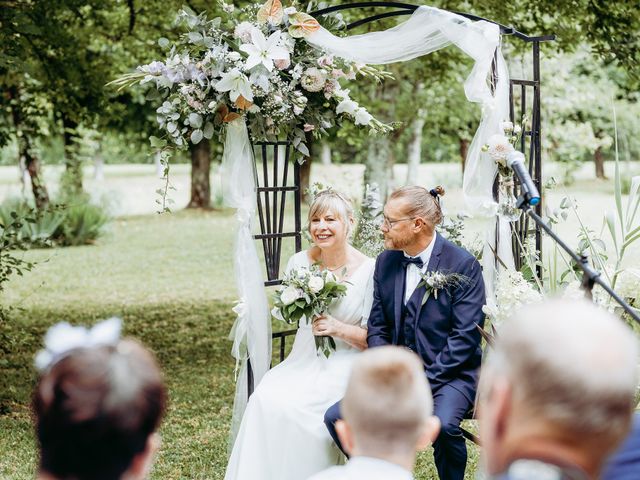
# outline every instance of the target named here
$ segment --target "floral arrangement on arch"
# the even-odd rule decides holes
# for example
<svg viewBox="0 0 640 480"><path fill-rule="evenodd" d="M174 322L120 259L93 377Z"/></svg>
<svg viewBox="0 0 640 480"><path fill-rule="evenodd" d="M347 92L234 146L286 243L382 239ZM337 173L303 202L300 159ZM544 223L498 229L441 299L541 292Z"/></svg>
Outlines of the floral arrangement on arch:
<svg viewBox="0 0 640 480"><path fill-rule="evenodd" d="M189 9L181 10L177 20L188 29L173 46L165 37L159 40L160 45L170 49L165 60L152 62L110 83L121 88L152 82L165 101L157 110L157 121L169 143L181 147L190 142L197 145L203 138L211 139L216 132L221 133L224 124L245 116L253 140L266 141L288 138L302 156L309 156L304 134L311 132L317 136L322 135L341 118L346 118L375 132L389 131L391 127L380 122L354 100L340 82L357 80L358 75L372 77L377 80L390 77L388 73L370 66L355 63L327 54L304 41L305 37L319 29L320 25L316 19L292 6L284 8L280 0L268 0L265 4L236 9L233 5L222 2L222 16L209 20L204 13L197 15Z"/></svg>

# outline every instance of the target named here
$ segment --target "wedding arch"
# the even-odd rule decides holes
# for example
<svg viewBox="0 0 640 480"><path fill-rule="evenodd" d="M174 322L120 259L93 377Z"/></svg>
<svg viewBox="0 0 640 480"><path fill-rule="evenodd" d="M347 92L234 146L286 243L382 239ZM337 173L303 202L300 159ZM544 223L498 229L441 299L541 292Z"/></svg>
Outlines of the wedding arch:
<svg viewBox="0 0 640 480"><path fill-rule="evenodd" d="M463 185L466 207L471 213L486 219L489 230L483 256L484 274L489 283L488 298L492 296L493 281L500 267L522 269L527 239L534 238L537 254L541 256L542 240L540 228L529 224L527 215L510 222L498 214L499 189L497 165L481 152L489 137L499 132L500 123L509 120L515 124L527 114L531 123L525 124L516 146L527 157L529 172L538 189L542 192L540 54L540 43L554 40L554 35L528 36L513 28L470 14L446 11L430 7L391 2L363 2L333 6L310 13L315 19L336 11L376 7L391 9L356 21L346 26L348 30L385 18L407 15L410 19L389 30L337 38L322 27L304 38L308 43L336 56L367 64L383 64L410 60L453 44L474 60L474 66L465 83L465 93L468 100L482 105L482 116L479 127L468 151ZM269 367L271 359L271 332L266 297L256 293L264 287L281 284L280 268L283 240L293 240L295 252L302 250L301 191L300 165L292 160L295 144L290 141L249 141L245 122L230 122L227 127L223 164L227 177L225 195L228 205L237 208L239 224L236 244L235 265L240 301L234 310L239 315L230 338L234 339L233 354L239 364L232 430L238 425L248 397ZM499 46L506 35L531 45L532 68L530 79L511 79ZM262 270L253 240L261 242L267 279L258 273ZM280 338L280 359L284 357L285 347L284 339L296 330L273 333L273 338ZM293 196L294 218L286 222L285 205ZM259 233L253 234L251 225L254 214L259 220ZM513 178L513 192L518 196L520 187ZM541 203L534 208L541 214Z"/></svg>

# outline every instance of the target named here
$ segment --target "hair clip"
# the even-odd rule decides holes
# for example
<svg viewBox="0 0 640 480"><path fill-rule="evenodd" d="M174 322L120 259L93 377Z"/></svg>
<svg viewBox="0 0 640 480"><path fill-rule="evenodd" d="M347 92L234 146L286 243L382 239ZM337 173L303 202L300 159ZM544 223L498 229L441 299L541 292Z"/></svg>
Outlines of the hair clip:
<svg viewBox="0 0 640 480"><path fill-rule="evenodd" d="M334 192L333 188L331 186L325 185L319 182L314 182L306 189L305 193L308 195L312 202L320 195L326 194Z"/></svg>
<svg viewBox="0 0 640 480"><path fill-rule="evenodd" d="M40 371L44 371L50 368L73 350L80 348L89 348L99 346L115 346L119 343L122 324L122 320L116 317L112 317L95 325L90 329L80 326L73 326L66 322L62 322L55 325L48 330L45 336L45 348L39 351L35 358L35 366Z"/></svg>

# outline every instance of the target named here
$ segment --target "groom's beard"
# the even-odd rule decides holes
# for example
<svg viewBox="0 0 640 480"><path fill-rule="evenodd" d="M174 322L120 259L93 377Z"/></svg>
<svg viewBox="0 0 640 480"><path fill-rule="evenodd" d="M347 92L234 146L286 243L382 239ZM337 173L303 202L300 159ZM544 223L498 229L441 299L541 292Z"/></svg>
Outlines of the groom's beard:
<svg viewBox="0 0 640 480"><path fill-rule="evenodd" d="M405 237L393 237L384 235L384 247L389 250L403 250L412 243L412 239Z"/></svg>

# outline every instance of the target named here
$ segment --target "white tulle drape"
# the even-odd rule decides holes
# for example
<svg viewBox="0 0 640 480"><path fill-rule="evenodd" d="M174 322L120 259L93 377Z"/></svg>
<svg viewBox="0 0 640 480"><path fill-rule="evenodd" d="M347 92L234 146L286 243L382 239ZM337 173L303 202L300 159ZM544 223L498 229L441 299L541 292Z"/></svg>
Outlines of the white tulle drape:
<svg viewBox="0 0 640 480"><path fill-rule="evenodd" d="M409 60L428 54L452 44L460 49L474 60L474 65L464 84L465 95L469 101L479 103L483 109L479 127L468 150L463 181L463 192L466 208L470 214L486 218L485 231L487 235L483 265L489 300L493 297L493 286L496 274L494 256L495 251L507 266L513 266L509 226L505 220L500 219L496 221L497 203L493 198L492 189L497 170L495 162L481 149L491 135L501 133L499 123L509 119L508 87L509 83L508 71L500 49L500 33L498 25L484 21L472 21L456 14L431 7L421 6L404 22L393 28L383 31L344 37L337 37L322 28L307 37L309 43L330 53L351 60L368 64L385 64ZM491 65L495 55L497 70L497 82L492 93L490 82ZM496 236L499 240L496 249Z"/></svg>
<svg viewBox="0 0 640 480"><path fill-rule="evenodd" d="M233 311L238 315L230 336L233 341L232 354L236 360L236 388L230 441L232 446L246 406L248 394L247 362L250 358L255 386L269 369L271 354L271 330L270 315L263 280L262 269L252 234L252 221L255 215L256 195L253 152L244 119L238 119L227 125L222 163L223 173L223 193L225 204L236 209L237 227L234 256L234 268L237 287L240 301Z"/></svg>

